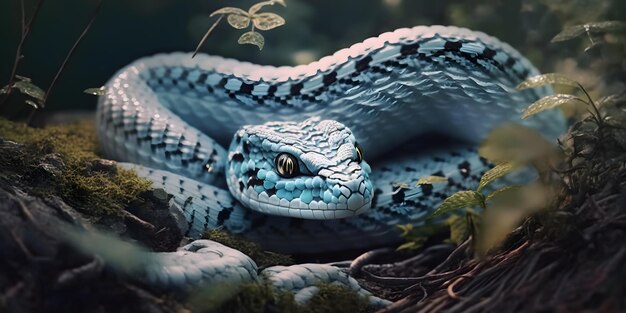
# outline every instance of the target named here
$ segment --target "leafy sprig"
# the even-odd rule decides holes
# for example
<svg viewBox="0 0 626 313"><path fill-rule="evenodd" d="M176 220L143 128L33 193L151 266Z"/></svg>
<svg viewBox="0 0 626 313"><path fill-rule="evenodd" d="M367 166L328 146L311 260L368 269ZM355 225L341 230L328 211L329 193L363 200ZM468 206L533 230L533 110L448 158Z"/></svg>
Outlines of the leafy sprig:
<svg viewBox="0 0 626 313"><path fill-rule="evenodd" d="M211 13L209 17L219 16L218 20L211 26L200 41L195 50L193 56L195 56L210 34L226 15L228 24L235 29L244 29L250 27L250 30L241 35L238 40L238 44L249 44L256 45L261 51L265 44L265 38L257 30L270 30L285 24L285 19L277 14L269 12L258 12L265 6L279 4L286 7L284 0L270 0L259 2L251 6L247 11L234 7L225 7L217 10Z"/></svg>

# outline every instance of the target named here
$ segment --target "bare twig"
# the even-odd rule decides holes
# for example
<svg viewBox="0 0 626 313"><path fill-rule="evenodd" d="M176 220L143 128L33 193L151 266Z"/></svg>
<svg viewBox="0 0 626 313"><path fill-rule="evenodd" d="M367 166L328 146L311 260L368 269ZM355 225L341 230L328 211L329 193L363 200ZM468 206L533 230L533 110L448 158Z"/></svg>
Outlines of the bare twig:
<svg viewBox="0 0 626 313"><path fill-rule="evenodd" d="M63 62L56 73L45 94L44 98L42 102L42 107L46 102L57 81L64 70L69 60L73 55L76 49L82 41L85 35L86 35L96 19L101 9L104 0L98 0L97 4L94 10L88 23L83 30L69 51L65 58Z"/></svg>
<svg viewBox="0 0 626 313"><path fill-rule="evenodd" d="M201 47L204 43L210 34L219 23L221 21L224 16L225 15L220 15L220 16L218 19L208 30L198 44L192 56L192 58L194 58L198 52Z"/></svg>
<svg viewBox="0 0 626 313"><path fill-rule="evenodd" d="M44 2L44 0L39 0L33 13L30 19L25 25L22 29L20 41L17 46L15 58L7 86L11 86L15 83L15 78L18 66L22 57L22 50L24 45L29 37L30 32L32 28L33 23L37 17ZM9 97L13 89L9 87L4 97L0 102L0 106L4 104ZM24 25L25 13L22 2L22 25Z"/></svg>

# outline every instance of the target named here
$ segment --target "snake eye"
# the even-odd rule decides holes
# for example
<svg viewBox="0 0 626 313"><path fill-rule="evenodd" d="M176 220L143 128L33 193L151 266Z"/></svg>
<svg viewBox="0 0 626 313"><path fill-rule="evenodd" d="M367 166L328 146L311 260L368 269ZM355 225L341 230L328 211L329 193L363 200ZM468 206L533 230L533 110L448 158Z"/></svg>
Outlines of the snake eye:
<svg viewBox="0 0 626 313"><path fill-rule="evenodd" d="M275 166L278 174L282 177L287 178L291 178L299 174L298 162L295 156L288 153L280 153L275 159Z"/></svg>
<svg viewBox="0 0 626 313"><path fill-rule="evenodd" d="M363 151L361 147L357 142L355 145L355 147L357 154L357 162L359 163L363 161Z"/></svg>

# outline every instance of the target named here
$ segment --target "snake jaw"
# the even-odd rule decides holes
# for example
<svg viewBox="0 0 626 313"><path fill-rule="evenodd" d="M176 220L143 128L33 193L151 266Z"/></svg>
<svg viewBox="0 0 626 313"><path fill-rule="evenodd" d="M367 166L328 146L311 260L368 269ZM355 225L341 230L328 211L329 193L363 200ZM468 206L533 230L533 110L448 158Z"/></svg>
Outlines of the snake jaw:
<svg viewBox="0 0 626 313"><path fill-rule="evenodd" d="M349 217L362 213L370 208L372 200L372 183L369 178L371 168L358 156L356 141L350 130L344 125L335 121L311 118L300 123L292 122L275 122L254 126L245 126L234 135L229 151L229 159L226 169L228 186L233 195L241 202L250 209L268 214L279 215L308 219L333 219ZM276 168L276 157L288 154L298 163L298 176L281 176Z"/></svg>

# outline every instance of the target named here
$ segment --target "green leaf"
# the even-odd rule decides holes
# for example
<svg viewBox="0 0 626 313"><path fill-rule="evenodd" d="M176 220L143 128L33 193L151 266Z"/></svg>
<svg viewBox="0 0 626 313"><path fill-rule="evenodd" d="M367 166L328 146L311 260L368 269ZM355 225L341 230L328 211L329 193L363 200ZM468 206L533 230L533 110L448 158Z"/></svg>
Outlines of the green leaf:
<svg viewBox="0 0 626 313"><path fill-rule="evenodd" d="M124 241L114 236L95 231L86 231L68 227L63 229L65 238L70 244L85 253L97 255L104 260L107 265L120 270L125 273L135 273L141 270L147 264L158 264L158 259L153 257L156 255L150 253L144 248L138 245Z"/></svg>
<svg viewBox="0 0 626 313"><path fill-rule="evenodd" d="M509 192L515 191L519 190L522 186L523 185L509 185L511 186L506 186L496 190L486 196L486 201L489 201L497 197L503 196Z"/></svg>
<svg viewBox="0 0 626 313"><path fill-rule="evenodd" d="M89 88L84 90L83 92L87 94L99 96L102 96L106 94L106 87L104 86L97 88Z"/></svg>
<svg viewBox="0 0 626 313"><path fill-rule="evenodd" d="M34 84L30 81L23 80L14 83L12 87L18 89L21 93L25 94L37 100L42 101L44 100L45 96L45 91L40 88Z"/></svg>
<svg viewBox="0 0 626 313"><path fill-rule="evenodd" d="M427 176L419 179L416 184L419 185L429 184L442 182L446 182L449 180L445 177L439 176Z"/></svg>
<svg viewBox="0 0 626 313"><path fill-rule="evenodd" d="M244 16L249 16L247 12L241 9L233 7L225 7L215 11L210 14L210 17L221 14L232 14Z"/></svg>
<svg viewBox="0 0 626 313"><path fill-rule="evenodd" d="M495 180L509 173L518 166L513 163L509 162L505 162L496 165L495 167L487 171L481 178L477 191L480 191L486 186Z"/></svg>
<svg viewBox="0 0 626 313"><path fill-rule="evenodd" d="M280 16L276 14L272 13L261 13L253 15L253 22L256 28L263 30L269 30L280 26L285 24L285 19Z"/></svg>
<svg viewBox="0 0 626 313"><path fill-rule="evenodd" d="M557 150L556 147L535 130L515 123L507 123L491 131L487 137L481 144L479 150L480 155L495 164L506 162L514 162L518 164L523 164L537 160L545 160L555 158Z"/></svg>
<svg viewBox="0 0 626 313"><path fill-rule="evenodd" d="M452 215L445 221L449 225L450 233L450 239L454 244L459 245L465 241L468 238L470 229L469 230L467 217L459 215Z"/></svg>
<svg viewBox="0 0 626 313"><path fill-rule="evenodd" d="M254 5L249 8L248 12L251 16L255 14L263 7L269 5L273 5L277 3L282 5L282 6L286 7L286 2L285 4L284 0L272 0L268 1L263 1L258 3Z"/></svg>
<svg viewBox="0 0 626 313"><path fill-rule="evenodd" d="M259 50L263 50L262 49L264 45L264 38L260 33L252 31L250 31L241 35L237 42L240 44L251 44L255 45L259 47Z"/></svg>
<svg viewBox="0 0 626 313"><path fill-rule="evenodd" d="M546 96L538 100L529 106L522 114L522 118L525 119L535 114L543 111L549 109L562 105L566 103L572 103L579 102L587 104L587 102L581 99L576 96L567 94L558 94Z"/></svg>
<svg viewBox="0 0 626 313"><path fill-rule="evenodd" d="M40 105L40 104L32 100L25 100L25 103L29 105L35 109L39 109Z"/></svg>
<svg viewBox="0 0 626 313"><path fill-rule="evenodd" d="M556 73L549 73L531 77L527 79L518 85L515 89L521 90L529 88L542 86L550 84L570 86L574 87L579 88L579 83L576 81L571 79L564 75Z"/></svg>
<svg viewBox="0 0 626 313"><path fill-rule="evenodd" d="M418 240L420 241L411 241L404 243L399 246L398 246L396 250L413 250L421 248L423 245L423 240Z"/></svg>
<svg viewBox="0 0 626 313"><path fill-rule="evenodd" d="M227 18L228 23L234 28L237 29L243 29L248 27L250 23L250 18L247 16L238 15L234 14L230 14Z"/></svg>
<svg viewBox="0 0 626 313"><path fill-rule="evenodd" d="M31 78L19 75L16 74L15 77L16 78L21 81L30 82L32 82L32 79Z"/></svg>
<svg viewBox="0 0 626 313"><path fill-rule="evenodd" d="M394 225L402 232L401 236L404 237L408 236L413 230L413 225L411 224L402 224L400 225Z"/></svg>
<svg viewBox="0 0 626 313"><path fill-rule="evenodd" d="M575 25L568 27L564 29L551 40L551 42L559 42L572 39L586 33L595 33L618 32L622 32L626 31L626 23L619 21L604 21L602 22L589 23L580 25Z"/></svg>
<svg viewBox="0 0 626 313"><path fill-rule="evenodd" d="M431 215L436 216L464 207L484 206L484 197L479 193L475 191L459 191L445 199L439 206Z"/></svg>

